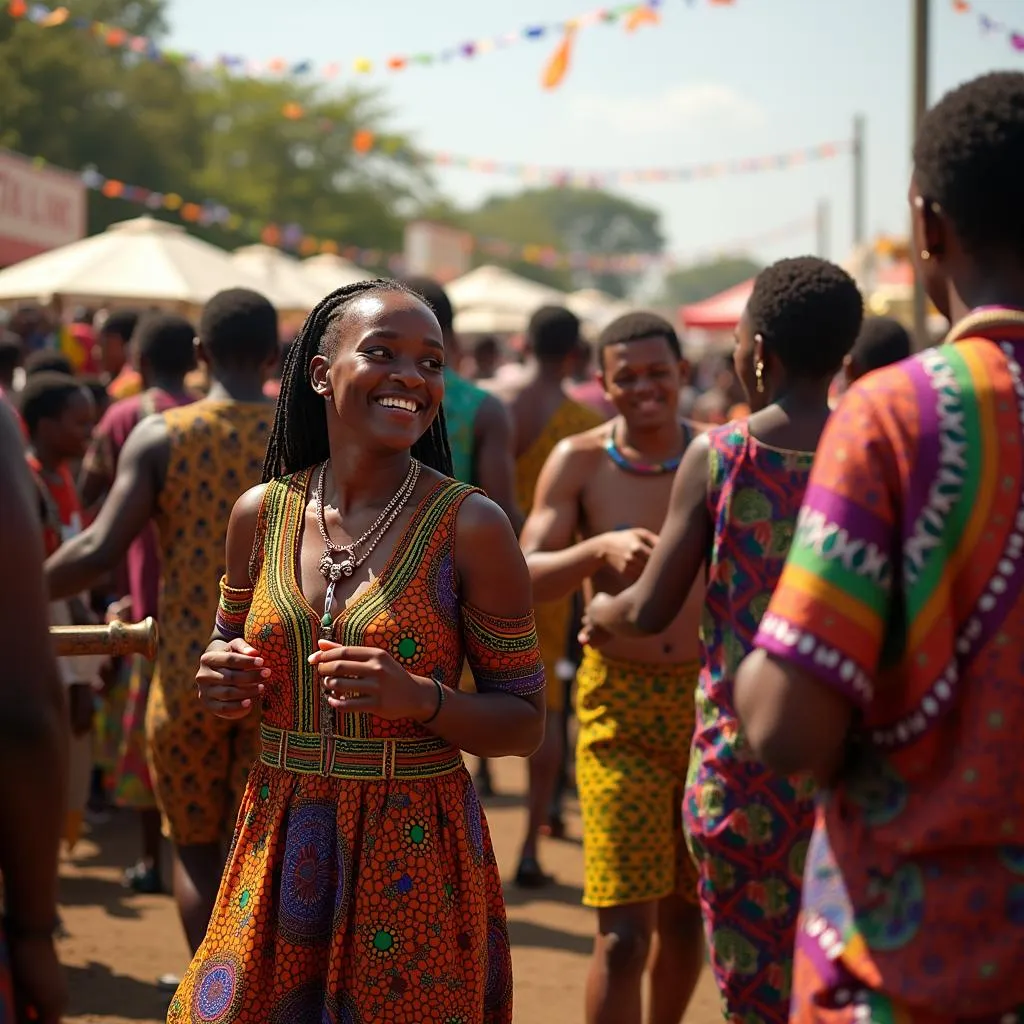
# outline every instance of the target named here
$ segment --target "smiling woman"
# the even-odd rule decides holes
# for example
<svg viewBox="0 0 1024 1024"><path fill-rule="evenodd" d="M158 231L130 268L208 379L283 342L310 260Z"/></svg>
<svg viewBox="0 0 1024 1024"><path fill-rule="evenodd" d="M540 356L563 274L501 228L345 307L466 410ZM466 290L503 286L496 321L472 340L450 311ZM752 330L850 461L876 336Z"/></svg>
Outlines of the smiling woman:
<svg viewBox="0 0 1024 1024"><path fill-rule="evenodd" d="M373 280L331 294L312 312L285 365L278 411L261 485L242 496L232 512L217 629L197 675L202 698L217 715L238 719L261 707L261 757L252 770L222 888L206 938L171 1005L168 1021L264 1022L268 1020L439 1021L510 1024L511 964L501 887L487 827L460 750L485 756L526 755L538 746L544 727L544 673L537 649L528 572L506 515L479 492L450 478L451 460L442 412L444 347L437 320L421 299L394 282ZM477 693L457 689L464 657L474 671Z"/></svg>

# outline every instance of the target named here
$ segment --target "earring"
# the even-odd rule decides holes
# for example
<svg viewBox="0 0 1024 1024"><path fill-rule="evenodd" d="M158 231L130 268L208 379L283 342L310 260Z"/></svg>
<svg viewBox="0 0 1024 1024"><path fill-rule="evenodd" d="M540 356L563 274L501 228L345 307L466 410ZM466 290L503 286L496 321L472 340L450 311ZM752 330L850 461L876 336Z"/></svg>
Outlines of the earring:
<svg viewBox="0 0 1024 1024"><path fill-rule="evenodd" d="M921 261L928 261L931 257L931 252L927 249L922 249L920 255Z"/></svg>
<svg viewBox="0 0 1024 1024"><path fill-rule="evenodd" d="M758 361L755 365L755 369L756 389L758 393L764 393L764 382L763 378L764 372L764 365L763 361Z"/></svg>

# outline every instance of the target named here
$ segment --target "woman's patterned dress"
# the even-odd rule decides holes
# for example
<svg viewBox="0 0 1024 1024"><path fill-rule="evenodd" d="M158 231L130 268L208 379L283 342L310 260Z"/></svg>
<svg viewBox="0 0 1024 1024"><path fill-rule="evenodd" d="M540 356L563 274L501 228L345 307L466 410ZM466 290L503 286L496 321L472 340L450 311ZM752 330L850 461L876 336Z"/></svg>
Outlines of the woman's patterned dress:
<svg viewBox="0 0 1024 1024"><path fill-rule="evenodd" d="M330 712L334 730L321 728L321 688L306 659L315 649L321 617L299 591L299 552L311 470L270 483L261 509L253 577L256 581L245 625L245 639L260 651L270 671L261 724L262 754L251 773L238 820L234 843L208 934L173 1000L168 1019L171 1024L378 1024L509 1024L512 1018L512 974L501 884L483 812L459 751L415 722ZM445 479L423 499L381 574L338 616L333 635L343 643L384 648L409 670L457 687L464 654L474 670L478 689L529 695L545 685L532 618L497 621L461 602L454 562L455 525L459 507L472 488ZM222 606L237 614L251 596L226 587Z"/></svg>
<svg viewBox="0 0 1024 1024"><path fill-rule="evenodd" d="M701 634L702 669L697 691L696 725L684 806L685 827L699 871L698 887L712 967L728 1020L748 1024L784 1024L788 1017L794 945L805 855L815 816L810 782L780 777L753 758L744 741L733 704L733 678L740 663L750 650L760 621L785 562L814 454L775 449L755 439L743 420L709 431L710 451L708 506L714 529Z"/></svg>

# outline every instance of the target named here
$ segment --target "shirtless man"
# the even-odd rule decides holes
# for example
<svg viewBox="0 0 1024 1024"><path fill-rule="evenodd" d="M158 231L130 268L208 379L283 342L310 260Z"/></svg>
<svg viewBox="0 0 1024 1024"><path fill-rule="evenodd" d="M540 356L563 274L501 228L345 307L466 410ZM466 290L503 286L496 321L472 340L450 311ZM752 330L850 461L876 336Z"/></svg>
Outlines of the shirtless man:
<svg viewBox="0 0 1024 1024"><path fill-rule="evenodd" d="M702 939L694 869L686 849L680 821L680 804L694 722L694 692L698 671L698 631L704 588L698 583L675 621L661 635L643 639L612 639L598 651L586 646L577 679L577 781L583 818L585 867L584 903L598 909L598 930L586 995L587 1024L641 1024L641 984L652 946L649 1024L679 1024L702 967ZM640 575L667 513L674 472L696 429L678 418L678 397L684 371L680 343L670 323L651 313L630 313L614 321L601 333L597 354L602 383L618 414L614 419L560 443L545 464L522 538L538 603L570 594L582 584L587 598L596 592L617 593Z"/></svg>
<svg viewBox="0 0 1024 1024"><path fill-rule="evenodd" d="M568 309L552 306L535 311L528 326L526 342L528 361L523 373L514 379L493 382L493 388L510 412L514 428L515 492L517 503L525 511L531 507L541 469L559 441L602 423L601 416L569 397L565 388L581 345L580 320ZM572 587L552 600L535 597L538 638L547 676L547 718L544 742L530 758L527 825L516 875L516 884L528 888L540 887L551 881L541 868L537 857L539 836L549 819L565 746L563 727L567 686L558 676L559 663L566 659L572 611ZM482 762L477 781L484 794L491 788L486 762Z"/></svg>

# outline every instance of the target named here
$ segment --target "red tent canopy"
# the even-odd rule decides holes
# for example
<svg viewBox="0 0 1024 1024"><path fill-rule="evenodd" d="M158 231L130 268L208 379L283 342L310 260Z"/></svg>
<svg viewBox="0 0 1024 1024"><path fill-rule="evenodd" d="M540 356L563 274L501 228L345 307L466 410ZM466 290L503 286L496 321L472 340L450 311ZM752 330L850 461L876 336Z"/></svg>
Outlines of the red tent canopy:
<svg viewBox="0 0 1024 1024"><path fill-rule="evenodd" d="M744 282L700 302L684 306L680 310L680 317L685 327L709 330L732 330L738 322L753 290L754 278Z"/></svg>

